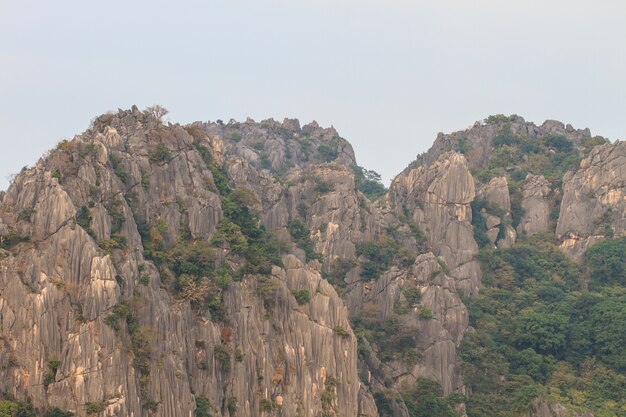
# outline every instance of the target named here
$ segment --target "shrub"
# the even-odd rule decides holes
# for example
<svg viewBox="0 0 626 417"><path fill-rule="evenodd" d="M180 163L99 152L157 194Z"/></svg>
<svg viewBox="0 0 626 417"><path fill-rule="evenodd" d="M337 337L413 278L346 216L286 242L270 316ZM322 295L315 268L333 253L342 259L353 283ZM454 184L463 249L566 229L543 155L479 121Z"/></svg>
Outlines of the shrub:
<svg viewBox="0 0 626 417"><path fill-rule="evenodd" d="M214 346L214 356L216 360L220 363L222 371L225 372L230 372L230 366L231 356L230 352L226 346L220 344Z"/></svg>
<svg viewBox="0 0 626 417"><path fill-rule="evenodd" d="M366 169L356 165L353 170L355 177L355 183L358 190L365 194L367 198L373 201L383 196L387 191L387 189L381 181L381 176L375 171Z"/></svg>
<svg viewBox="0 0 626 417"><path fill-rule="evenodd" d="M419 310L419 311L418 315L420 319L429 320L433 318L433 316L432 312L429 308L425 307L421 307Z"/></svg>
<svg viewBox="0 0 626 417"><path fill-rule="evenodd" d="M339 153L338 148L336 144L323 144L318 147L318 154L320 158L324 162L330 162L334 160L338 157Z"/></svg>
<svg viewBox="0 0 626 417"><path fill-rule="evenodd" d="M294 219L288 222L288 229L291 235L294 240L298 245L305 253L306 259L307 262L314 259L321 259L321 255L316 252L312 241L310 237L310 232L305 223L300 220Z"/></svg>
<svg viewBox="0 0 626 417"><path fill-rule="evenodd" d="M45 387L46 387L55 381L55 379L56 373L60 365L60 361L56 358L52 358L47 361L48 370L44 375L43 383Z"/></svg>
<svg viewBox="0 0 626 417"><path fill-rule="evenodd" d="M0 247L3 249L9 249L16 245L20 243L29 241L30 237L26 235L21 235L17 233L11 232L5 235L0 235Z"/></svg>
<svg viewBox="0 0 626 417"><path fill-rule="evenodd" d="M171 154L168 148L163 143L159 143L154 150L149 151L149 160L154 163L162 163L171 160Z"/></svg>
<svg viewBox="0 0 626 417"><path fill-rule="evenodd" d="M268 412L272 410L273 408L273 404L271 400L267 399L261 399L259 405L259 410L262 412Z"/></svg>
<svg viewBox="0 0 626 417"><path fill-rule="evenodd" d="M85 410L88 415L92 415L97 414L101 412L106 408L104 403L102 402L89 402L85 404Z"/></svg>
<svg viewBox="0 0 626 417"><path fill-rule="evenodd" d="M305 290L292 290L291 292L293 296L294 296L298 304L301 305L308 303L310 300L310 295L308 290L304 289Z"/></svg>
<svg viewBox="0 0 626 417"><path fill-rule="evenodd" d="M329 271L324 274L324 278L328 280L329 283L337 288L345 288L346 284L345 279L347 273L358 264L355 261L350 259L339 258L332 261L329 267Z"/></svg>
<svg viewBox="0 0 626 417"><path fill-rule="evenodd" d="M412 305L419 303L421 299L421 290L417 288L409 288L402 291L403 294L408 303Z"/></svg>
<svg viewBox="0 0 626 417"><path fill-rule="evenodd" d="M336 326L333 328L333 332L338 335L344 337L350 337L351 335L349 331L347 330L342 326Z"/></svg>
<svg viewBox="0 0 626 417"><path fill-rule="evenodd" d="M129 178L122 164L120 157L115 154L111 153L109 156L109 160L116 176L125 184L126 184Z"/></svg>
<svg viewBox="0 0 626 417"><path fill-rule="evenodd" d="M237 410L238 406L237 405L237 399L234 397L229 397L227 403L227 407L229 411L230 414L234 414Z"/></svg>
<svg viewBox="0 0 626 417"><path fill-rule="evenodd" d="M390 241L385 242L365 242L356 244L356 255L366 257L366 261L362 264L361 278L368 279L377 278L390 267L394 257L398 252L399 248L396 242Z"/></svg>
<svg viewBox="0 0 626 417"><path fill-rule="evenodd" d="M65 412L56 407L52 409L47 411L43 416L44 417L73 417L74 413L67 411ZM2 416L1 412L0 416Z"/></svg>
<svg viewBox="0 0 626 417"><path fill-rule="evenodd" d="M95 234L93 230L90 225L91 225L92 218L89 210L87 206L83 205L79 210L76 216L76 223L86 231L90 236L95 237Z"/></svg>
<svg viewBox="0 0 626 417"><path fill-rule="evenodd" d="M0 417L11 417L15 416L19 409L19 407L17 403L7 400L1 400L0 403Z"/></svg>
<svg viewBox="0 0 626 417"><path fill-rule="evenodd" d="M212 417L210 411L210 404L208 400L206 398L202 397L196 397L196 404L195 417Z"/></svg>
<svg viewBox="0 0 626 417"><path fill-rule="evenodd" d="M314 191L318 194L324 194L333 191L333 187L331 183L322 180L318 178L315 178L315 184Z"/></svg>
<svg viewBox="0 0 626 417"><path fill-rule="evenodd" d="M159 404L159 403L153 400L147 400L143 405L143 409L153 412L157 411Z"/></svg>
<svg viewBox="0 0 626 417"><path fill-rule="evenodd" d="M31 216L36 212L34 208L32 207L27 207L20 211L18 215L18 220L23 221L30 221Z"/></svg>

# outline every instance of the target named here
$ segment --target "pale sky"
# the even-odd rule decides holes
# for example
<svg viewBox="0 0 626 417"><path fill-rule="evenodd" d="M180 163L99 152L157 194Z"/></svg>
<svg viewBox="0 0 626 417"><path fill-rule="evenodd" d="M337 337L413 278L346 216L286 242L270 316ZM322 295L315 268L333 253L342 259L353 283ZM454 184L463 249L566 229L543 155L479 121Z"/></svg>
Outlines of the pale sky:
<svg viewBox="0 0 626 417"><path fill-rule="evenodd" d="M144 107L157 103L170 109L169 120L182 123L233 118L237 120L296 117L304 124L314 119L324 126L332 125L353 144L359 164L381 173L387 182L433 143L437 133L463 129L493 113L518 114L538 124L553 118L613 139L626 139L626 3L622 0L433 0L236 0L170 1L0 0L0 190L8 187L7 176L34 162L61 139L83 132L93 117L116 108Z"/></svg>

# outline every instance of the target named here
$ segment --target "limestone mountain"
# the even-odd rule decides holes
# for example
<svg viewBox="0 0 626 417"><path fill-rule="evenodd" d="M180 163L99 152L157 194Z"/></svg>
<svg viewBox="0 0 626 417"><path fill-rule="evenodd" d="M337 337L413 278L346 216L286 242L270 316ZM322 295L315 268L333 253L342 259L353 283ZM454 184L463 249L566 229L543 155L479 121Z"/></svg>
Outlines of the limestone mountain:
<svg viewBox="0 0 626 417"><path fill-rule="evenodd" d="M598 323L609 318L616 328L626 323L625 275L626 146L553 121L537 126L518 117L492 116L467 130L437 137L433 147L400 173L386 191L375 172L359 167L351 145L333 129L291 120L171 124L135 107L97 117L87 131L59 145L30 168L25 168L0 197L0 415L41 416L395 416L499 416L624 415L626 393L623 332L603 332Z"/></svg>

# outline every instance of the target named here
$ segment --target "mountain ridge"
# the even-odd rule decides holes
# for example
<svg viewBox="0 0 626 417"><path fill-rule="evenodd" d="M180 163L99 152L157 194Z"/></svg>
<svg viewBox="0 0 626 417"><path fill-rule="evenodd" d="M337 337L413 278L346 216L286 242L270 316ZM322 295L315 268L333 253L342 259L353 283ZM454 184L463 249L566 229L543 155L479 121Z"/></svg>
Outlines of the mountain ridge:
<svg viewBox="0 0 626 417"><path fill-rule="evenodd" d="M536 126L518 117L493 116L467 130L439 136L432 148L399 174L384 195L375 172L358 167L352 146L332 128L323 129L314 122L301 127L296 119L219 123L165 124L153 114L133 109L99 116L85 133L63 143L31 168L22 171L0 197L0 233L3 247L0 304L6 365L0 369L6 383L0 389L17 402L30 399L37 410L65 410L81 415L303 415L418 416L425 397L438 412L473 416L472 387L467 387L458 350L467 332L473 332L465 297L476 298L486 287L483 278L490 273L480 254L487 250L507 251L534 235L551 234L567 255L582 263L585 250L602 239L624 236L625 146L552 121ZM527 402L542 417L559 404L537 394ZM117 374L105 358L114 358L123 371ZM585 220L567 207L592 212ZM84 370L93 370L95 377L85 380Z"/></svg>

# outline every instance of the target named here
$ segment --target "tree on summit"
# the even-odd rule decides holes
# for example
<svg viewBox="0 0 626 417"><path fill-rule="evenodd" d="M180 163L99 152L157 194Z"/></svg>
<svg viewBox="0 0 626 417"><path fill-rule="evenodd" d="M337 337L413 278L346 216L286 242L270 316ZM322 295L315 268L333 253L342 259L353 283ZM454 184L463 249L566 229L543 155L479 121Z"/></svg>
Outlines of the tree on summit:
<svg viewBox="0 0 626 417"><path fill-rule="evenodd" d="M157 104L154 105L149 107L147 107L144 111L144 113L152 116L156 118L161 121L163 117L169 113L169 110L162 106Z"/></svg>

